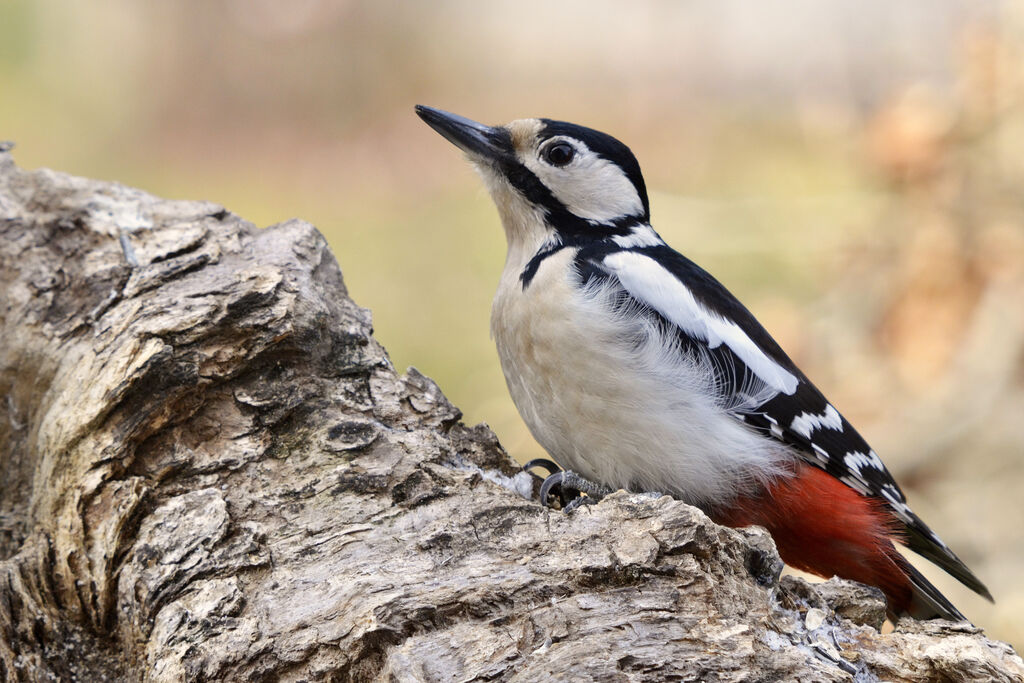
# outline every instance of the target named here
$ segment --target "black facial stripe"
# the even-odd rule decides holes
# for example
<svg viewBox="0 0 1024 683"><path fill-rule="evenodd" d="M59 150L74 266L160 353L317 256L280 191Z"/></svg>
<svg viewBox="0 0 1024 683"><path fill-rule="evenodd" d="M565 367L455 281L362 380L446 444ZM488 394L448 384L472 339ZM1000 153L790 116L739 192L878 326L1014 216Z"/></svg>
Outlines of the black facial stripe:
<svg viewBox="0 0 1024 683"><path fill-rule="evenodd" d="M562 243L558 243L548 247L544 247L534 255L524 268L520 276L523 291L527 288L536 274L543 260L555 254L568 245Z"/></svg>
<svg viewBox="0 0 1024 683"><path fill-rule="evenodd" d="M594 229L594 225L582 218L573 214L559 201L553 196L551 192L532 171L516 160L502 160L502 172L516 190L520 192L528 202L543 208L548 223L565 235L579 234Z"/></svg>
<svg viewBox="0 0 1024 683"><path fill-rule="evenodd" d="M571 213L550 191L531 170L517 161L501 159L501 171L515 189L530 203L543 209L545 213L546 222L556 229L566 240L574 240L584 236L603 238L619 235L628 235L633 227L646 223L645 218L636 216L623 216L608 222L595 223Z"/></svg>

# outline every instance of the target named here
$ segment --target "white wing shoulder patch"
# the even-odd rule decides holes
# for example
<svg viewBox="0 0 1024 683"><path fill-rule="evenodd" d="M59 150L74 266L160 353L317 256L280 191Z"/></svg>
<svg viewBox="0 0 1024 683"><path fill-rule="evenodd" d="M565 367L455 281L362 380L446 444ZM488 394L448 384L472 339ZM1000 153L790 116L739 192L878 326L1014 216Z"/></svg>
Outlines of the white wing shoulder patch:
<svg viewBox="0 0 1024 683"><path fill-rule="evenodd" d="M799 381L797 377L774 361L735 323L710 312L699 303L688 288L654 259L636 252L619 251L606 256L601 263L616 276L630 295L644 302L686 333L707 343L710 348L716 348L723 343L755 373L767 385L784 394L791 395L796 391Z"/></svg>

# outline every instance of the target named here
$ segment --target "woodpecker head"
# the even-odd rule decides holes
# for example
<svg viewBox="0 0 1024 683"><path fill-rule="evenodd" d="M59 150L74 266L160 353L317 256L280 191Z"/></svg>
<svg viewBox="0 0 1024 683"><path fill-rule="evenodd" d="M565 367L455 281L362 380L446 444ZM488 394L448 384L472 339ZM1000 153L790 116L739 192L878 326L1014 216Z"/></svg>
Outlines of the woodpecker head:
<svg viewBox="0 0 1024 683"><path fill-rule="evenodd" d="M645 185L638 163L628 147L609 135L579 125L546 119L520 119L503 126L490 127L445 111L417 104L416 113L430 126L466 153L483 178L498 208L510 246L534 246L555 237L563 241L598 239L627 234L632 226L649 223L649 208Z"/></svg>

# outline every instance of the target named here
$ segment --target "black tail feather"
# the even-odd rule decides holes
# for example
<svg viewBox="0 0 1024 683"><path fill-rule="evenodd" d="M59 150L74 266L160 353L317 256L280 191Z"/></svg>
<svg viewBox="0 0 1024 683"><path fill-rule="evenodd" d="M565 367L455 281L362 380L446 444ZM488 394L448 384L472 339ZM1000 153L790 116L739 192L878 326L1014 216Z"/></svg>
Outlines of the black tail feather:
<svg viewBox="0 0 1024 683"><path fill-rule="evenodd" d="M930 529L921 521L917 519L918 525L906 525L903 531L903 542L911 550L940 567L963 584L989 601L995 601L986 587L956 555L947 547L938 543L929 537Z"/></svg>
<svg viewBox="0 0 1024 683"><path fill-rule="evenodd" d="M931 583L915 568L904 558L900 557L898 563L910 581L912 588L912 596L909 606L904 613L896 613L890 608L888 616L894 622L900 616L908 615L917 619L926 619L941 618L953 621L967 621L966 617Z"/></svg>

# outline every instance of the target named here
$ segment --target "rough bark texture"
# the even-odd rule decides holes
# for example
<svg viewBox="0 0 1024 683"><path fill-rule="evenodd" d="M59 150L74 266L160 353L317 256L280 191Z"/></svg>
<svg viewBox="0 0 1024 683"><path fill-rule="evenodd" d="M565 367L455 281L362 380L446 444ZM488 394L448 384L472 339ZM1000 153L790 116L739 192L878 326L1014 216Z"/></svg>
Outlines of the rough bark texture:
<svg viewBox="0 0 1024 683"><path fill-rule="evenodd" d="M4 397L0 436L0 677L4 680L712 680L716 681L1021 680L1024 666L1012 649L963 624L901 622L894 633L880 635L883 605L877 592L839 580L816 586L778 574L781 566L770 538L758 529L738 531L716 526L697 510L670 498L620 493L568 516L527 499L536 482L516 468L486 426L468 427L433 382L413 370L400 377L371 333L370 315L347 297L341 273L322 236L311 225L295 220L261 230L214 204L160 199L130 188L46 171L23 172L0 150L0 390Z"/></svg>

